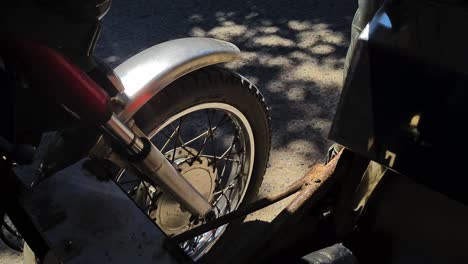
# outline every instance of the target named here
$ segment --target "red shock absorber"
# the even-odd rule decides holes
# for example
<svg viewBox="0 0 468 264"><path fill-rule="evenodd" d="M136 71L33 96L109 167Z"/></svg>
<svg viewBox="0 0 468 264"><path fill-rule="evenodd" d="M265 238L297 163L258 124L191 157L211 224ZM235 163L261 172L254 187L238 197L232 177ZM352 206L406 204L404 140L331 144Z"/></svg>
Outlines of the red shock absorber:
<svg viewBox="0 0 468 264"><path fill-rule="evenodd" d="M0 45L0 54L6 63L12 63L21 69L32 82L36 89L41 89L43 93L56 102L64 106L75 114L84 121L99 124L103 124L109 120L112 114L109 103L110 99L106 92L87 75L63 56L56 51L44 45L9 39Z"/></svg>

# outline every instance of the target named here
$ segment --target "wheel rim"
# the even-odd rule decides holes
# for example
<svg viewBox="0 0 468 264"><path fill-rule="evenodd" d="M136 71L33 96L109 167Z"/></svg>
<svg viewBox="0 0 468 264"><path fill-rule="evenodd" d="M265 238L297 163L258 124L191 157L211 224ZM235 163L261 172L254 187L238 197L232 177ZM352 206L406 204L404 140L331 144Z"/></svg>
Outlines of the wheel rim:
<svg viewBox="0 0 468 264"><path fill-rule="evenodd" d="M255 147L252 129L247 119L239 110L232 106L224 103L205 103L188 108L174 115L152 129L148 136L151 140L167 157L172 162L181 168L181 173L186 179L188 174L182 174L185 171L205 170L212 169L211 178L215 177L214 182L215 187L211 194L207 197L214 207L218 217L238 208L244 197L248 188L253 169ZM174 220L161 220L161 211L168 208L167 204L161 202L164 196L158 189L150 186L146 183L141 183L131 187L124 187L131 194L139 193L139 204L144 206L146 211L167 234L172 235L182 232L200 224L194 219L189 219L189 225L169 230L164 224ZM212 247L226 229L225 225L179 245L194 260L198 259ZM178 215L175 219L187 221L184 217L188 214L179 209ZM193 186L206 186L210 180L201 184L192 182ZM117 181L125 184L125 177L120 175ZM145 197L141 197L142 192L146 193ZM196 178L192 175L189 181Z"/></svg>

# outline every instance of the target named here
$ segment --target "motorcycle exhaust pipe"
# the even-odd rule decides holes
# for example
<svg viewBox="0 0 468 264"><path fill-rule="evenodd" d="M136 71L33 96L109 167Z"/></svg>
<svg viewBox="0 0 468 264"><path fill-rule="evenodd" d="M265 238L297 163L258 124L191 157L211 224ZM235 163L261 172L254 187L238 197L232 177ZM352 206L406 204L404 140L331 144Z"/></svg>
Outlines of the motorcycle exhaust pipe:
<svg viewBox="0 0 468 264"><path fill-rule="evenodd" d="M157 148L146 138L138 136L114 115L108 120L103 126L106 131L126 148L133 166L148 178L154 184L160 186L163 190L168 192L172 196L188 211L195 216L210 218L214 218L214 213L212 207L204 197L183 177Z"/></svg>

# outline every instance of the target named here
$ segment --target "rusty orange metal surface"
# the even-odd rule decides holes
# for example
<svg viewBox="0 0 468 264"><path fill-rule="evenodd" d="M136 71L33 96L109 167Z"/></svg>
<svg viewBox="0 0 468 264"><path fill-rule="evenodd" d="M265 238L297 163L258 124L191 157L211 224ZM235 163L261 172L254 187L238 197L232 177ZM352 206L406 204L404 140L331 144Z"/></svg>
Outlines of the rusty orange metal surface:
<svg viewBox="0 0 468 264"><path fill-rule="evenodd" d="M330 178L334 172L339 159L343 151L340 151L327 165L323 165L319 164L315 165L302 179L303 183L301 190L295 198L285 209L286 210L291 213L295 212L318 191L320 187L327 183Z"/></svg>

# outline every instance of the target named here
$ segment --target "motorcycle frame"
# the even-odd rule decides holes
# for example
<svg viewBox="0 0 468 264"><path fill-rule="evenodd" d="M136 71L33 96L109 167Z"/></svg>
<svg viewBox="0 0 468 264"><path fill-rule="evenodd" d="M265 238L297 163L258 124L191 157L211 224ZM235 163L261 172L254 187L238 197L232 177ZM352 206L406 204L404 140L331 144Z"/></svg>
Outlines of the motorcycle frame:
<svg viewBox="0 0 468 264"><path fill-rule="evenodd" d="M232 61L239 57L240 50L231 43L207 38L189 38L170 41L154 46L136 55L113 70L101 62L94 65L94 74L87 75L56 51L44 45L13 38L1 46L1 56L7 64L11 61L20 61L20 68L24 66L30 70L31 80L39 83L41 92L54 97L55 101L63 106L73 115L89 123L101 126L113 136L125 144L128 149L142 151L144 144L137 135L125 124L131 121L133 115L149 100L155 95L167 87L170 83L184 75L200 68L215 64ZM157 149L146 153L148 158L141 159L143 166L158 165L161 159L167 163L161 171L170 182L185 180L186 183L171 185L163 184L170 192L175 193L185 190L178 198L182 199L181 204L185 205L194 215L207 216L210 212L205 204L200 202L196 203L194 197L198 192L180 175L172 175L174 170ZM123 103L124 107L117 117L112 106L111 99L105 91L110 94L118 94L113 98ZM85 61L93 63L92 48L90 48ZM94 47L98 33L94 32L89 47ZM137 77L145 82L134 82ZM41 62L42 67L34 67L37 63ZM50 78L52 72L55 78ZM186 188L179 188L185 184Z"/></svg>
<svg viewBox="0 0 468 264"><path fill-rule="evenodd" d="M6 41L0 44L0 54L6 65L11 63L16 66L17 62L32 75L31 81L39 82L40 92L61 105L74 116L94 125L101 126L117 139L131 138L133 146L126 145L129 149L135 147L138 151L142 151L142 142L138 140L137 134L130 129L128 125L135 113L156 94L167 88L169 84L184 75L206 66L233 61L239 57L240 51L235 45L224 41L206 38L189 38L173 40L156 45L141 52L113 69L92 56L93 51L101 29L99 20L95 25L86 37L75 46L66 51L61 49L59 45L42 45L27 39L5 36ZM24 217L17 217L15 222L28 229L27 233L37 233L37 230L33 232L30 224L22 224ZM41 248L42 242L35 243L36 239L26 239L36 248ZM113 104L116 100L121 103L122 111L117 111ZM67 54L68 51L75 52L80 56ZM183 178L177 175L173 178ZM186 199L189 204L191 199ZM58 53L55 49L60 49Z"/></svg>

